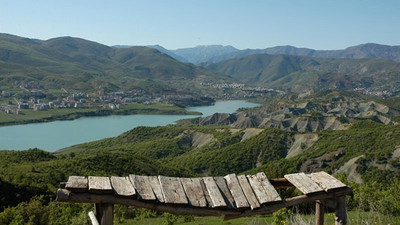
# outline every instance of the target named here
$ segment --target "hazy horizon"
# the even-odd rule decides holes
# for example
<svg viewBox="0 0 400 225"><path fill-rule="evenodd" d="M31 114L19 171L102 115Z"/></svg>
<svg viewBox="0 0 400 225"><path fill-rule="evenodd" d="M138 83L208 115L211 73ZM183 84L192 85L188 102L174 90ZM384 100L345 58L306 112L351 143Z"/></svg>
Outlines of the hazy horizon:
<svg viewBox="0 0 400 225"><path fill-rule="evenodd" d="M93 0L81 1L73 0L66 2L43 0L36 1L22 0L18 1L4 0L0 2L0 32L31 38L45 40L57 37L68 36L78 37L111 46L116 45L160 45L168 49L188 48L200 45L210 45L214 44L229 45L239 49L254 48L262 49L268 47L289 45L301 48L309 48L319 50L343 49L347 47L367 43L375 43L394 46L400 44L400 30L396 28L400 19L400 2L392 0L388 1L346 1L342 0L333 2L312 0L308 1L230 1L226 0L216 1L207 0L201 1L187 1L179 0L163 1L159 0L151 1L97 1Z"/></svg>

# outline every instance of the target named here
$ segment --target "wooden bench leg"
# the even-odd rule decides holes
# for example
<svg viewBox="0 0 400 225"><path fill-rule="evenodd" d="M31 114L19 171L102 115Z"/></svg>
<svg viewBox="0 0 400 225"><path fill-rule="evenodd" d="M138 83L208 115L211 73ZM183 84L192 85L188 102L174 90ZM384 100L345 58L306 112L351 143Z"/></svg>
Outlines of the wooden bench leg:
<svg viewBox="0 0 400 225"><path fill-rule="evenodd" d="M347 223L347 215L346 202L346 198L345 196L341 196L335 201L337 202L335 212L335 225L346 225Z"/></svg>
<svg viewBox="0 0 400 225"><path fill-rule="evenodd" d="M95 205L95 211L96 217L100 224L101 225L113 225L113 211L114 205L112 204L104 204L98 203L96 204Z"/></svg>
<svg viewBox="0 0 400 225"><path fill-rule="evenodd" d="M323 200L317 200L316 203L315 221L315 224L318 225L324 225L324 207L325 205Z"/></svg>

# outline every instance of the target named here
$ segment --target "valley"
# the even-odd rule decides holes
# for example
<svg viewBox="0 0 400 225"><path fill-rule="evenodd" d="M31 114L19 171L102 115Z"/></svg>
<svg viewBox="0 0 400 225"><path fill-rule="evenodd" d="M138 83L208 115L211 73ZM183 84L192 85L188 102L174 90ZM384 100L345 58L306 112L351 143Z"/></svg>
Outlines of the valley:
<svg viewBox="0 0 400 225"><path fill-rule="evenodd" d="M264 49L239 50L231 46L213 45L169 51L161 46L109 46L80 38L62 37L45 40L30 39L7 34L0 34L0 140L2 145L0 153L0 224L24 224L85 224L90 204L63 204L53 200L60 181L65 181L70 175L125 176L130 174L193 177L264 172L270 178L277 178L289 173L326 171L352 187L354 192L347 198L350 215L358 212L384 216L386 220L394 224L399 221L400 211L398 194L400 174L400 100L400 65L398 57L398 46L385 46L374 44L365 44L340 50L324 51L287 46ZM117 205L114 212L119 224L129 221L161 221L169 215ZM296 196L296 190L288 189L282 196ZM305 206L298 209L303 213L310 213L313 207Z"/></svg>

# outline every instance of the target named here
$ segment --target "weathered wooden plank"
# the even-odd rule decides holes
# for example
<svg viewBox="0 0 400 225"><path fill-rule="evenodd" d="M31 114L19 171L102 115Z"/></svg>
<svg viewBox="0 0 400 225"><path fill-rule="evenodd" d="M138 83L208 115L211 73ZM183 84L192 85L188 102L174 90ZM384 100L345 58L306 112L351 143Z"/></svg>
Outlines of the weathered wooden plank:
<svg viewBox="0 0 400 225"><path fill-rule="evenodd" d="M275 188L272 185L265 174L262 172L256 174L257 177L263 187L265 192L266 192L267 198L267 202L271 202L282 201L282 200Z"/></svg>
<svg viewBox="0 0 400 225"><path fill-rule="evenodd" d="M236 208L246 208L250 207L250 206L245 196L237 178L235 174L230 174L223 177L226 179L227 185L235 201Z"/></svg>
<svg viewBox="0 0 400 225"><path fill-rule="evenodd" d="M133 175L129 175L130 180L134 187L137 192L138 198L138 199L149 200L156 200L156 198L153 192L151 185L147 176Z"/></svg>
<svg viewBox="0 0 400 225"><path fill-rule="evenodd" d="M227 206L223 197L213 177L203 177L203 180L205 184L207 190L210 196L211 202L211 207L214 208L221 207L225 207Z"/></svg>
<svg viewBox="0 0 400 225"><path fill-rule="evenodd" d="M203 179L201 179L200 182L201 186L207 202L207 206L210 207L211 207L212 201L206 187Z"/></svg>
<svg viewBox="0 0 400 225"><path fill-rule="evenodd" d="M88 188L88 180L86 177L82 176L70 176L68 179L67 184L66 182L65 188L74 192L83 192L87 190Z"/></svg>
<svg viewBox="0 0 400 225"><path fill-rule="evenodd" d="M336 191L328 193L322 192L316 193L312 195L303 195L290 198L287 198L283 201L277 202L266 207L261 207L255 210L247 209L243 211L238 215L228 215L224 217L224 220L233 219L246 216L251 216L255 215L266 214L274 212L280 209L298 205L312 202L317 200L321 200L336 199L341 196L345 196L347 194L351 193L351 188L346 187L348 188L338 189Z"/></svg>
<svg viewBox="0 0 400 225"><path fill-rule="evenodd" d="M346 185L334 177L323 171L315 173L313 173L308 176L326 191L328 192L338 188L342 188L347 186Z"/></svg>
<svg viewBox="0 0 400 225"><path fill-rule="evenodd" d="M134 188L132 183L130 182L129 177L118 177L112 176L111 179L111 184L116 194L122 196L135 196L136 194L136 192Z"/></svg>
<svg viewBox="0 0 400 225"><path fill-rule="evenodd" d="M308 194L316 193L319 192L324 191L318 184L305 174L303 173L296 173L294 174L288 174L284 176L289 182L290 182L298 189L303 193L307 195Z"/></svg>
<svg viewBox="0 0 400 225"><path fill-rule="evenodd" d="M108 177L88 176L88 181L89 191L95 193L105 193L103 194L109 193L113 193L113 190L111 185L110 178Z"/></svg>
<svg viewBox="0 0 400 225"><path fill-rule="evenodd" d="M160 184L157 176L149 176L148 179L150 183L152 189L158 201L162 203L165 202L164 198L162 193L161 186Z"/></svg>
<svg viewBox="0 0 400 225"><path fill-rule="evenodd" d="M233 209L235 205L234 199L231 194L224 178L225 177L214 177L214 179L220 191L223 196L228 208Z"/></svg>
<svg viewBox="0 0 400 225"><path fill-rule="evenodd" d="M183 215L215 216L225 215L225 219L232 219L240 217L249 216L272 213L282 208L294 206L319 200L336 199L341 196L344 196L351 192L351 188L343 188L329 193L323 192L308 196L309 195L303 195L285 199L285 201L278 202L267 207L261 207L252 211L250 208L241 210L233 210L213 208L188 207L185 205L181 205L161 204L154 201L142 201L132 198L123 198L113 195L102 195L92 194L87 192L83 193L77 193L64 189L58 189L57 194L56 201L63 202L95 203L105 203L129 205L142 208L146 208L159 211Z"/></svg>
<svg viewBox="0 0 400 225"><path fill-rule="evenodd" d="M264 204L270 201L269 200L269 199L266 192L263 187L261 183L261 182L256 175L248 175L247 177L249 181L250 185L254 192L260 204Z"/></svg>
<svg viewBox="0 0 400 225"><path fill-rule="evenodd" d="M207 202L201 184L201 178L180 178L183 187L190 204L191 205L195 207L207 207Z"/></svg>
<svg viewBox="0 0 400 225"><path fill-rule="evenodd" d="M172 177L158 176L165 202L165 203L182 204L188 204L187 198L181 183L177 177Z"/></svg>
<svg viewBox="0 0 400 225"><path fill-rule="evenodd" d="M239 183L250 205L251 209L255 209L260 207L260 203L258 202L257 198L252 189L245 175L239 175L241 176L237 176Z"/></svg>

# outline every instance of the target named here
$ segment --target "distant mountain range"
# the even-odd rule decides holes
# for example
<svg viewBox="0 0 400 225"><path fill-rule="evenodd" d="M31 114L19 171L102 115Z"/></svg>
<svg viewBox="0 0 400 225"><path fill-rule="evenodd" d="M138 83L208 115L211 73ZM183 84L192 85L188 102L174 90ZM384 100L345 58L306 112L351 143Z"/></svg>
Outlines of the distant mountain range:
<svg viewBox="0 0 400 225"><path fill-rule="evenodd" d="M191 48L185 48L174 50L172 50L173 53L183 58L188 62L196 64L207 62L211 59L222 55L228 55L233 54L239 50L231 46L215 45L201 45Z"/></svg>
<svg viewBox="0 0 400 225"><path fill-rule="evenodd" d="M369 43L355 46L349 47L343 50L317 50L305 48L298 48L291 46L279 46L270 48L262 49L251 49L241 50L234 52L226 54L221 54L207 60L208 63L213 63L233 58L257 54L267 54L276 55L283 54L288 55L305 56L323 58L348 58L352 59L371 58L377 58L390 60L400 62L400 46L391 46Z"/></svg>
<svg viewBox="0 0 400 225"><path fill-rule="evenodd" d="M257 54L235 58L208 65L206 68L222 74L226 74L239 81L251 85L255 85L273 88L284 89L295 92L300 92L313 89L317 90L338 89L351 90L357 88L365 88L378 91L384 91L399 92L400 88L400 63L388 60L378 59L339 59L315 58L303 56Z"/></svg>
<svg viewBox="0 0 400 225"><path fill-rule="evenodd" d="M160 50L160 46L156 46L157 49L181 61L194 63L195 64L208 64L223 61L229 59L251 55L260 54L280 55L280 54L300 56L305 56L323 58L348 58L352 59L369 58L378 58L400 62L400 46L390 46L370 43L349 47L343 50L317 50L306 48L298 48L291 46L280 46L262 49L250 49L240 50L231 46L213 45L206 45L190 48L186 48L174 50Z"/></svg>
<svg viewBox="0 0 400 225"><path fill-rule="evenodd" d="M39 83L45 89L55 89L66 88L85 91L96 90L100 87L104 89L116 90L128 88L141 88L148 91L172 90L186 93L209 94L212 86L222 96L225 90L217 87L216 83L233 82L238 82L256 86L296 92L303 92L307 90L320 90L335 89L352 90L356 88L374 92L391 92L388 94L398 94L400 89L400 61L400 46L386 46L374 44L367 44L348 48L344 50L326 51L319 51L288 46L271 48L262 50L238 50L231 46L215 45L173 50L168 50L158 45L154 46L115 46L111 47L83 39L70 37L60 37L44 41L40 40L24 38L7 34L0 34L0 90L19 89L21 84L29 82ZM203 62L199 65L191 64Z"/></svg>
<svg viewBox="0 0 400 225"><path fill-rule="evenodd" d="M145 47L147 47L156 49L163 53L167 54L176 59L183 62L187 62L195 64L207 63L210 59L217 58L223 55L230 55L235 53L241 51L231 46L215 45L201 45L191 48L182 48L174 50L169 50L159 45L149 45ZM128 48L134 46L124 45L116 45L112 47L119 48Z"/></svg>

